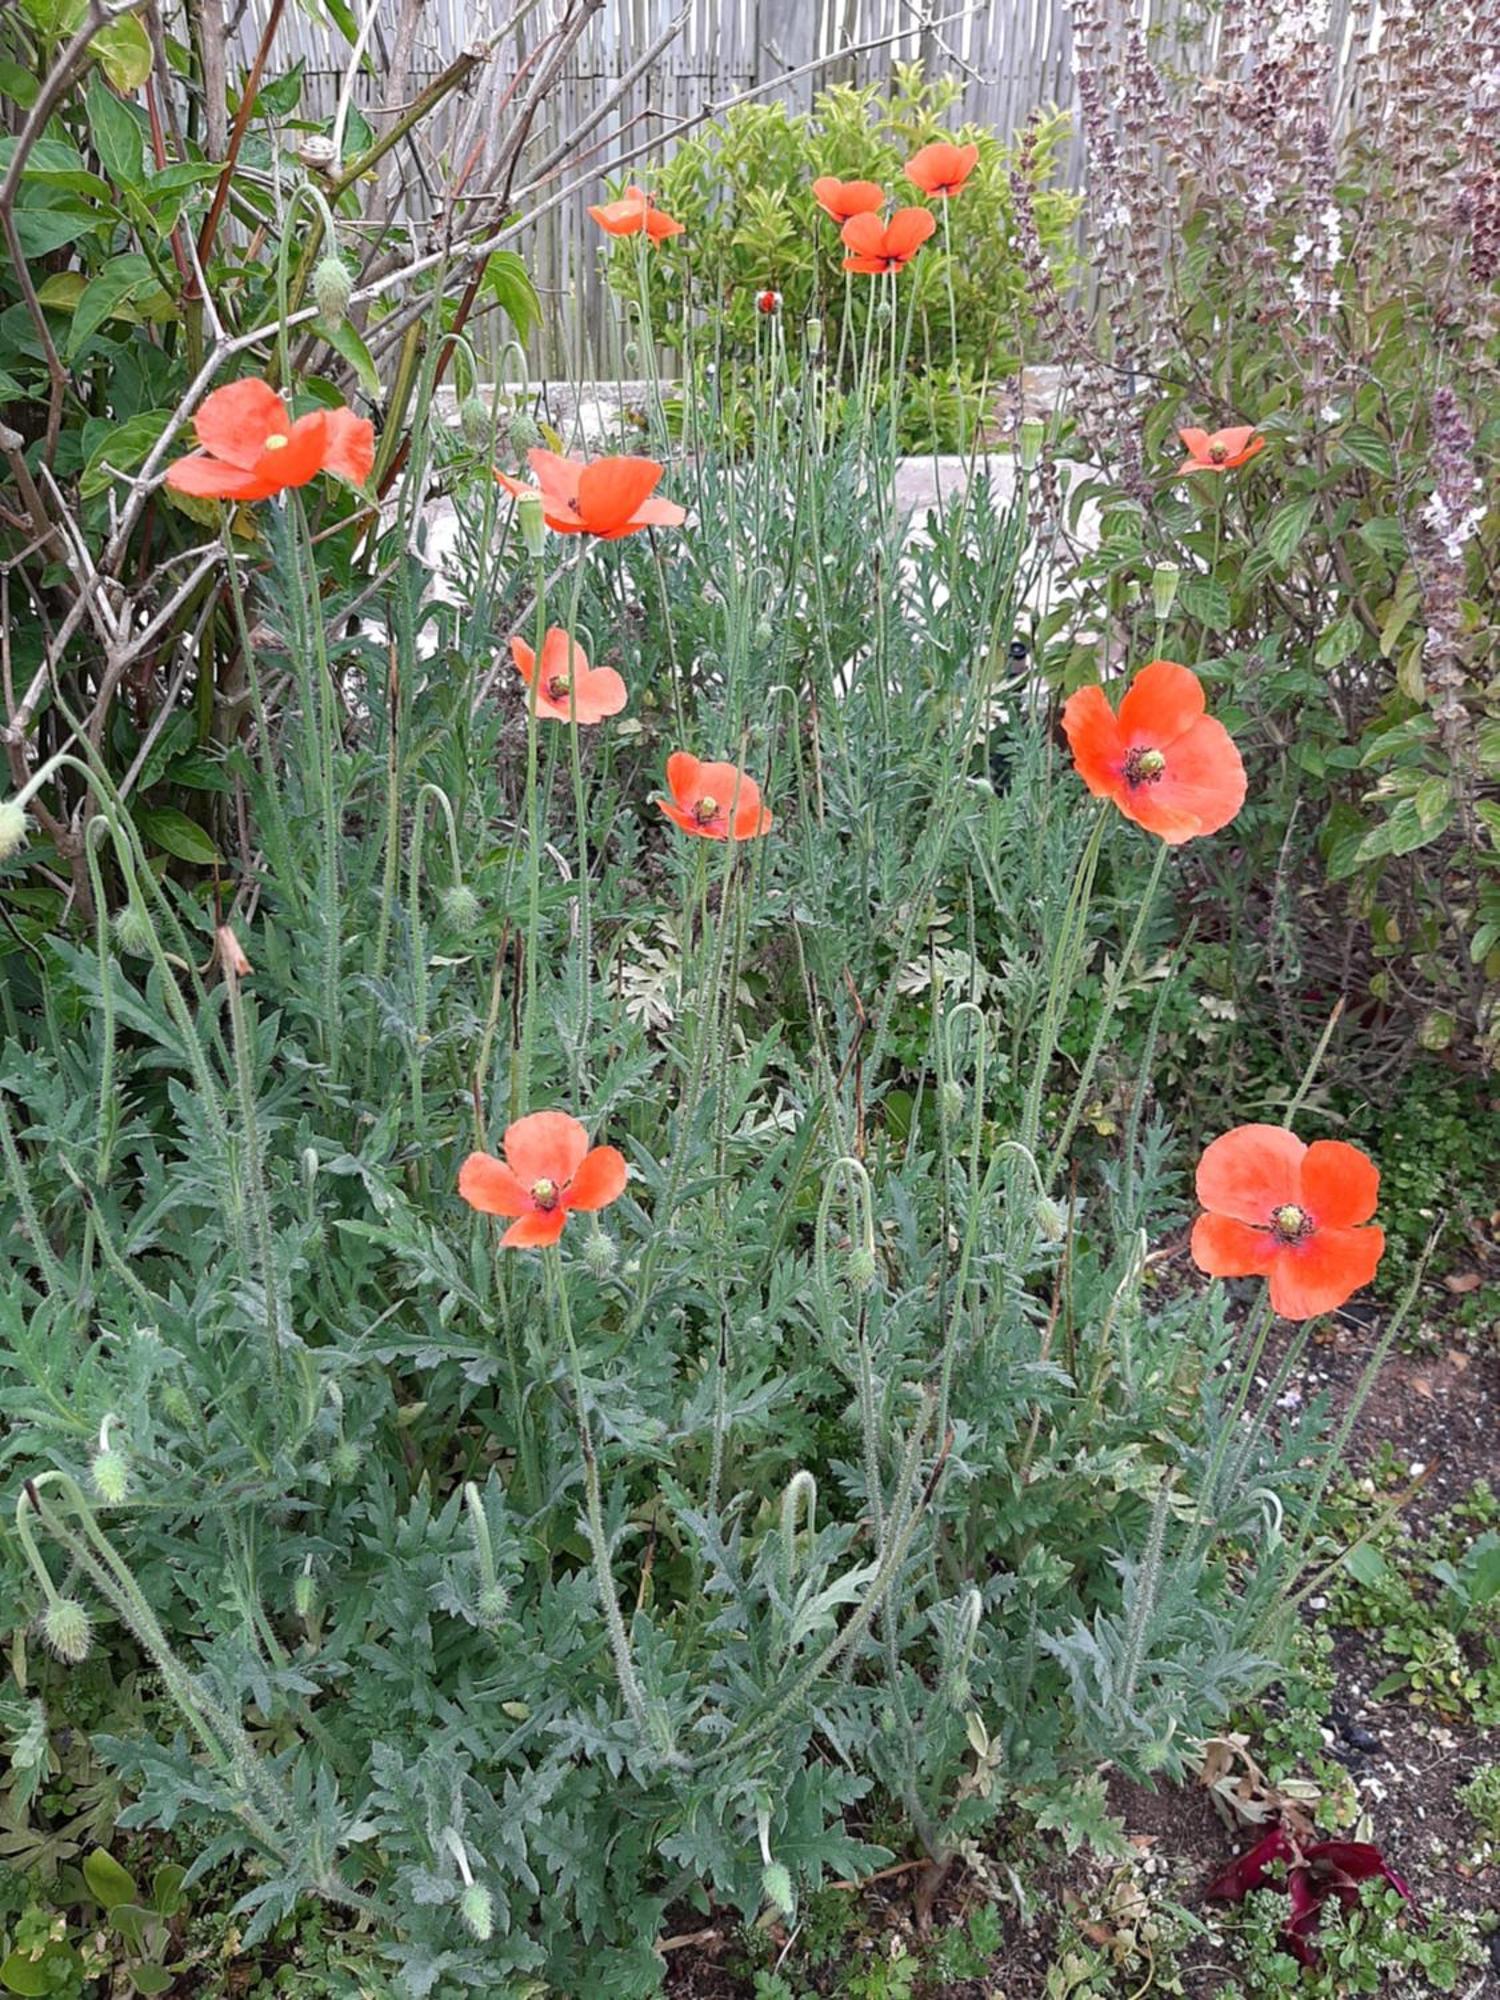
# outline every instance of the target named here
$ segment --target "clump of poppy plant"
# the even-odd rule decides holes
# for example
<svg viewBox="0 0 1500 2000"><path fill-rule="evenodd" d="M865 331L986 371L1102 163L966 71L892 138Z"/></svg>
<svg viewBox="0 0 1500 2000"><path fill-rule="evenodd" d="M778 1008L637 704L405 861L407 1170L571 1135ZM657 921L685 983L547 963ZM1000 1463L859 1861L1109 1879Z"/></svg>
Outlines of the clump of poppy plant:
<svg viewBox="0 0 1500 2000"><path fill-rule="evenodd" d="M1180 429L1178 434L1188 456L1178 468L1178 476L1200 472L1219 474L1239 468L1264 449L1265 441L1251 425L1219 429L1211 433L1192 427Z"/></svg>
<svg viewBox="0 0 1500 2000"><path fill-rule="evenodd" d="M844 223L841 234L847 254L844 260L844 270L871 275L900 270L934 233L937 225L933 213L925 207L898 208L887 223L874 213L858 213Z"/></svg>
<svg viewBox="0 0 1500 2000"><path fill-rule="evenodd" d="M623 237L645 234L651 243L657 243L683 233L686 227L661 209L649 193L632 184L627 187L622 197L610 203L590 206L587 212L609 235Z"/></svg>
<svg viewBox="0 0 1500 2000"><path fill-rule="evenodd" d="M1223 1871L1206 1892L1210 1899L1237 1902L1262 1889L1284 1886L1291 1900L1291 1914L1280 1932L1287 1951L1305 1966L1317 1966L1321 1956L1311 1940L1330 1895L1346 1909L1357 1907L1361 1883L1376 1880L1390 1884L1410 1905L1419 1923L1425 1921L1404 1878L1389 1866L1378 1847L1370 1843L1336 1839L1305 1842L1286 1827L1278 1827Z"/></svg>
<svg viewBox="0 0 1500 2000"><path fill-rule="evenodd" d="M1136 675L1115 712L1100 686L1079 689L1065 703L1062 722L1079 776L1093 795L1111 800L1124 815L1173 846L1219 830L1236 816L1246 796L1246 778L1240 754L1224 725L1205 714L1205 695L1196 674L1176 662L1153 660Z"/></svg>
<svg viewBox="0 0 1500 2000"><path fill-rule="evenodd" d="M677 527L686 519L684 508L654 493L664 469L658 461L643 457L609 455L582 462L537 446L526 455L537 484L533 485L496 468L495 478L514 497L539 501L546 525L558 533L591 535L600 540L614 540L652 526Z"/></svg>
<svg viewBox="0 0 1500 2000"><path fill-rule="evenodd" d="M587 1130L580 1121L560 1111L535 1111L510 1124L501 1142L502 1159L478 1150L466 1157L459 1174L459 1195L479 1212L514 1219L501 1238L502 1247L544 1247L558 1242L571 1211L596 1212L612 1204L625 1190L627 1171L623 1155L614 1146L590 1146Z"/></svg>
<svg viewBox="0 0 1500 2000"><path fill-rule="evenodd" d="M813 181L812 190L817 203L831 219L841 224L856 216L876 213L885 205L886 192L875 182L864 180L844 181L834 176L822 176Z"/></svg>
<svg viewBox="0 0 1500 2000"><path fill-rule="evenodd" d="M1213 1277L1266 1276L1273 1310L1285 1319L1304 1320L1336 1309L1372 1279L1384 1250L1384 1231L1371 1223L1378 1199L1379 1170L1364 1152L1343 1141L1321 1140L1308 1145L1284 1127L1248 1123L1218 1137L1205 1150L1197 1168L1196 1193L1204 1212L1193 1225L1191 1253L1200 1270Z"/></svg>
<svg viewBox="0 0 1500 2000"><path fill-rule="evenodd" d="M978 164L980 148L975 144L960 145L944 141L935 141L921 148L905 165L904 174L912 184L931 197L945 199L960 192Z"/></svg>
<svg viewBox="0 0 1500 2000"><path fill-rule="evenodd" d="M166 471L166 484L174 491L193 497L231 501L258 501L306 485L322 473L332 473L362 486L374 465L374 426L345 406L316 410L293 420L279 395L263 379L247 378L223 386L208 395L193 418L200 449L175 461Z"/></svg>
<svg viewBox="0 0 1500 2000"><path fill-rule="evenodd" d="M629 697L622 677L613 669L592 667L582 647L563 628L548 628L543 641L540 679L535 694L536 714L566 722L574 719L580 726L593 725L623 710ZM536 670L536 653L519 635L510 640L512 656L523 683L530 689Z"/></svg>
<svg viewBox="0 0 1500 2000"><path fill-rule="evenodd" d="M660 810L684 831L695 836L719 840L745 840L766 834L774 823L771 812L762 806L759 788L755 781L732 764L703 762L686 752L675 752L668 760L666 771L670 799L657 800Z"/></svg>

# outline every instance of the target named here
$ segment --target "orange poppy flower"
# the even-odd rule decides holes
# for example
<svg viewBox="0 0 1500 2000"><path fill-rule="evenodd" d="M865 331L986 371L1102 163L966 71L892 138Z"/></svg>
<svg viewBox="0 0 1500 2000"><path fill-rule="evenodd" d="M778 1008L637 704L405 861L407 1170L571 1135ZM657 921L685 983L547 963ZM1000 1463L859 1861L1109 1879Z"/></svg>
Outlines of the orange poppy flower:
<svg viewBox="0 0 1500 2000"><path fill-rule="evenodd" d="M591 667L581 646L562 628L549 628L543 639L541 680L536 695L536 713L566 722L576 717L578 725L591 725L623 710L627 700L626 684L616 670ZM510 642L513 658L524 684L530 688L535 667L535 650L517 635Z"/></svg>
<svg viewBox="0 0 1500 2000"><path fill-rule="evenodd" d="M1274 1312L1298 1321L1335 1309L1372 1279L1384 1249L1384 1230L1368 1225L1377 1205L1379 1171L1362 1151L1346 1142L1322 1140L1308 1146L1285 1128L1249 1123L1220 1136L1207 1147L1198 1164L1195 1191L1205 1211L1194 1224L1190 1251L1199 1269L1213 1277L1266 1275Z"/></svg>
<svg viewBox="0 0 1500 2000"><path fill-rule="evenodd" d="M946 199L961 190L978 163L979 149L976 144L960 145L939 141L924 146L906 164L904 170L907 179L927 195Z"/></svg>
<svg viewBox="0 0 1500 2000"><path fill-rule="evenodd" d="M884 190L876 183L865 180L843 181L834 176L823 176L813 181L812 188L815 199L829 217L840 224L857 215L874 213L883 207L886 197Z"/></svg>
<svg viewBox="0 0 1500 2000"><path fill-rule="evenodd" d="M728 763L705 763L685 752L675 752L668 760L666 770L671 800L657 800L661 810L687 833L718 840L745 840L765 834L773 826L772 814L762 806L760 791L754 780Z"/></svg>
<svg viewBox="0 0 1500 2000"><path fill-rule="evenodd" d="M598 1211L616 1201L626 1186L626 1161L617 1149L607 1146L590 1147L586 1128L575 1118L554 1110L526 1115L509 1126L502 1142L503 1160L479 1151L469 1154L459 1173L459 1192L472 1208L483 1213L516 1218L500 1240L503 1247L540 1247L557 1242L571 1210Z"/></svg>
<svg viewBox="0 0 1500 2000"><path fill-rule="evenodd" d="M589 207L588 214L610 235L622 237L637 235L644 231L651 242L655 243L684 232L685 226L660 209L651 195L634 185L629 185L622 197L611 203Z"/></svg>
<svg viewBox="0 0 1500 2000"><path fill-rule="evenodd" d="M1221 473L1238 468L1265 448L1265 439L1256 434L1253 426L1239 426L1216 431L1211 434L1196 428L1180 428L1178 435L1189 456L1178 468L1178 476L1195 472Z"/></svg>
<svg viewBox="0 0 1500 2000"><path fill-rule="evenodd" d="M1247 780L1238 750L1222 724L1205 714L1205 696L1196 675L1180 664L1160 659L1141 669L1115 712L1098 685L1078 690L1065 703L1062 720L1078 773L1092 794L1113 800L1122 813L1172 846L1217 831L1234 818L1244 801Z"/></svg>
<svg viewBox="0 0 1500 2000"><path fill-rule="evenodd" d="M374 462L374 426L346 407L315 410L293 421L278 394L264 380L248 378L224 385L210 394L196 412L194 427L201 449L176 460L166 471L166 484L175 491L200 498L256 501L290 488L304 486L321 473L329 471L360 485L368 478Z"/></svg>
<svg viewBox="0 0 1500 2000"><path fill-rule="evenodd" d="M899 270L936 230L936 219L929 209L913 206L897 210L886 224L875 214L857 214L844 223L841 234L844 245L850 253L844 260L845 270L870 274Z"/></svg>
<svg viewBox="0 0 1500 2000"><path fill-rule="evenodd" d="M651 526L676 527L686 518L684 508L652 494L664 471L661 464L648 458L624 456L595 458L586 462L568 458L539 447L528 452L528 461L536 477L536 487L496 469L495 478L515 497L533 496L541 500L545 523L559 533L588 533L600 539L616 539Z"/></svg>

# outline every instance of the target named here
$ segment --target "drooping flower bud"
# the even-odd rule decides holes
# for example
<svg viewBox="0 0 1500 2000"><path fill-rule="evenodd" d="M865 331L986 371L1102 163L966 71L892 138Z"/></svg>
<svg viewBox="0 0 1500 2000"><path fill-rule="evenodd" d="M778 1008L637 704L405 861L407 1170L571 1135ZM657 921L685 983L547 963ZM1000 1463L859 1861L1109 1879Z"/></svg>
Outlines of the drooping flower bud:
<svg viewBox="0 0 1500 2000"><path fill-rule="evenodd" d="M134 903L125 903L112 918L111 929L116 950L121 956L144 957L151 955L152 925L144 910Z"/></svg>
<svg viewBox="0 0 1500 2000"><path fill-rule="evenodd" d="M765 1898L783 1917L790 1918L795 1914L795 1894L789 1870L782 1864L774 1861L764 1867L762 1873L762 1888Z"/></svg>
<svg viewBox="0 0 1500 2000"><path fill-rule="evenodd" d="M479 928L483 913L479 899L465 883L458 882L450 885L443 891L440 901L444 921L455 935L466 940L472 938Z"/></svg>
<svg viewBox="0 0 1500 2000"><path fill-rule="evenodd" d="M482 398L475 394L471 394L463 399L459 407L459 421L463 436L472 449L481 451L489 448L493 429L491 411Z"/></svg>
<svg viewBox="0 0 1500 2000"><path fill-rule="evenodd" d="M1171 613L1176 598L1180 575L1179 565L1169 561L1161 561L1153 568L1151 583L1152 604L1156 619L1163 623Z"/></svg>
<svg viewBox="0 0 1500 2000"><path fill-rule="evenodd" d="M511 450L518 459L542 443L541 431L532 415L526 411L518 410L511 413L507 422L507 435Z"/></svg>
<svg viewBox="0 0 1500 2000"><path fill-rule="evenodd" d="M460 1915L465 1927L478 1943L487 1943L493 1934L493 1899L488 1889L481 1883L472 1882L465 1887L459 1905Z"/></svg>
<svg viewBox="0 0 1500 2000"><path fill-rule="evenodd" d="M334 252L319 260L314 270L312 288L321 321L327 328L335 328L342 324L347 315L353 289L352 278L342 259Z"/></svg>
<svg viewBox="0 0 1500 2000"><path fill-rule="evenodd" d="M292 1594L293 1606L297 1616L306 1624L311 1622L317 1610L318 1596L316 1580L309 1569L305 1568L294 1579Z"/></svg>
<svg viewBox="0 0 1500 2000"><path fill-rule="evenodd" d="M1054 1244L1061 1242L1067 1233L1068 1215L1066 1207L1051 1197L1043 1195L1037 1197L1034 1213L1038 1232L1044 1242Z"/></svg>
<svg viewBox="0 0 1500 2000"><path fill-rule="evenodd" d="M859 1292L867 1291L874 1285L877 1272L876 1256L869 1248L861 1245L851 1251L847 1261L846 1274L851 1288Z"/></svg>
<svg viewBox="0 0 1500 2000"><path fill-rule="evenodd" d="M128 1496L131 1484L131 1472L128 1459L122 1451L112 1445L97 1452L91 1461L90 1476L95 1492L103 1503L110 1506L122 1505Z"/></svg>
<svg viewBox="0 0 1500 2000"><path fill-rule="evenodd" d="M351 1483L357 1476L362 1464L362 1455L357 1445L347 1439L340 1439L329 1455L329 1470L336 1483L343 1485Z"/></svg>
<svg viewBox="0 0 1500 2000"><path fill-rule="evenodd" d="M65 1665L78 1666L88 1658L92 1645L92 1628L88 1613L77 1599L69 1596L52 1598L43 1612L40 1621L41 1636L51 1652Z"/></svg>
<svg viewBox="0 0 1500 2000"><path fill-rule="evenodd" d="M500 1581L491 1581L479 1589L475 1603L476 1618L480 1626L487 1630L494 1630L504 1622L510 1608L510 1592Z"/></svg>
<svg viewBox="0 0 1500 2000"><path fill-rule="evenodd" d="M543 507L539 495L525 494L520 497L517 503L517 511L522 541L528 555L535 561L541 558L545 545L545 523Z"/></svg>
<svg viewBox="0 0 1500 2000"><path fill-rule="evenodd" d="M21 849L26 843L28 831L28 819L25 810L12 799L0 800L0 861L7 859Z"/></svg>
<svg viewBox="0 0 1500 2000"><path fill-rule="evenodd" d="M956 1080L948 1079L941 1085L939 1093L939 1110L943 1122L948 1125L955 1124L962 1117L964 1108L964 1093L962 1087Z"/></svg>

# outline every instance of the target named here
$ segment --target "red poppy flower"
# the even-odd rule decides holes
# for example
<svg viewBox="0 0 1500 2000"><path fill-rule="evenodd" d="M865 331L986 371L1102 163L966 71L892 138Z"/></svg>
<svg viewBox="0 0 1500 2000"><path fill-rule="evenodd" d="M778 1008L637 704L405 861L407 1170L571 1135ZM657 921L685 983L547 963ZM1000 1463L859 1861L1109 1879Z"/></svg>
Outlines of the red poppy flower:
<svg viewBox="0 0 1500 2000"><path fill-rule="evenodd" d="M527 458L537 480L535 488L497 468L495 476L505 489L517 497L534 496L541 500L546 525L561 533L588 533L600 539L616 539L651 526L676 527L685 520L685 509L653 494L664 470L660 463L644 457L601 457L586 462L564 457L542 448L533 448Z"/></svg>
<svg viewBox="0 0 1500 2000"><path fill-rule="evenodd" d="M1196 428L1180 429L1178 435L1189 456L1178 468L1178 476L1195 472L1221 473L1238 468L1265 448L1265 439L1256 434L1253 426L1239 426L1216 431L1211 434Z"/></svg>
<svg viewBox="0 0 1500 2000"><path fill-rule="evenodd" d="M1205 1149L1197 1169L1196 1192L1205 1211L1194 1224L1190 1251L1200 1271L1219 1277L1266 1275L1273 1310L1286 1319L1303 1320L1335 1309L1373 1278L1384 1248L1384 1231L1369 1224L1377 1203L1379 1171L1361 1150L1345 1142L1324 1140L1307 1145L1285 1128L1249 1123L1220 1136Z"/></svg>
<svg viewBox="0 0 1500 2000"><path fill-rule="evenodd" d="M684 226L658 207L652 196L636 186L630 184L622 197L611 203L589 207L588 213L610 235L622 237L637 235L644 230L651 242L655 243L684 232Z"/></svg>
<svg viewBox="0 0 1500 2000"><path fill-rule="evenodd" d="M755 838L768 832L773 822L771 813L762 806L760 792L756 782L730 763L705 763L685 752L675 752L667 761L667 783L672 799L657 801L661 810L687 833L718 840Z"/></svg>
<svg viewBox="0 0 1500 2000"><path fill-rule="evenodd" d="M1237 748L1222 724L1204 714L1205 698L1197 676L1180 664L1158 659L1139 671L1115 713L1101 687L1093 686L1076 691L1064 705L1062 721L1079 775L1094 796L1111 798L1123 814L1173 846L1216 831L1235 818L1246 794L1245 772Z"/></svg>
<svg viewBox="0 0 1500 2000"><path fill-rule="evenodd" d="M931 211L921 207L906 207L896 211L886 224L875 214L858 214L845 223L841 232L844 245L850 253L844 260L845 270L870 274L899 270L935 231L937 222Z"/></svg>
<svg viewBox="0 0 1500 2000"><path fill-rule="evenodd" d="M1306 1966L1317 1965L1320 1955L1310 1939L1317 1928L1327 1899L1333 1894L1346 1909L1359 1903L1358 1884L1368 1880L1382 1880L1398 1890L1420 1922L1425 1922L1405 1879L1386 1862L1379 1848L1370 1843L1334 1839L1304 1843L1280 1826L1231 1864L1206 1891L1209 1899L1237 1901L1264 1888L1277 1887L1277 1864L1285 1870L1285 1886L1291 1902L1291 1913L1280 1934L1288 1952Z"/></svg>
<svg viewBox="0 0 1500 2000"><path fill-rule="evenodd" d="M516 1218L500 1240L504 1247L539 1247L557 1242L571 1210L599 1211L618 1199L626 1184L626 1163L620 1151L607 1145L590 1148L586 1128L577 1120L558 1111L540 1111L511 1123L502 1140L503 1161L483 1152L470 1153L459 1172L459 1193L474 1208L483 1213Z"/></svg>
<svg viewBox="0 0 1500 2000"><path fill-rule="evenodd" d="M315 410L293 421L278 394L263 379L247 378L225 385L210 394L196 412L194 427L201 449L174 462L167 470L165 483L175 491L201 498L254 501L306 483L326 471L363 485L374 464L374 426L346 407Z"/></svg>
<svg viewBox="0 0 1500 2000"><path fill-rule="evenodd" d="M782 304L782 295L777 290L767 289L757 293L755 302L757 310L764 315L774 315L780 312Z"/></svg>
<svg viewBox="0 0 1500 2000"><path fill-rule="evenodd" d="M623 710L628 696L623 678L611 668L592 668L583 650L563 628L548 628L543 640L541 681L536 694L536 713L566 722L575 717L579 725L594 724ZM517 635L509 641L513 657L523 682L530 688L535 667L535 650Z"/></svg>
<svg viewBox="0 0 1500 2000"><path fill-rule="evenodd" d="M843 181L834 176L823 176L813 181L812 190L819 205L830 218L841 224L855 216L874 213L883 207L886 197L884 190L876 183L865 180Z"/></svg>
<svg viewBox="0 0 1500 2000"><path fill-rule="evenodd" d="M939 141L924 146L906 164L904 170L907 179L927 195L946 199L960 191L978 163L979 149L976 144L960 145Z"/></svg>

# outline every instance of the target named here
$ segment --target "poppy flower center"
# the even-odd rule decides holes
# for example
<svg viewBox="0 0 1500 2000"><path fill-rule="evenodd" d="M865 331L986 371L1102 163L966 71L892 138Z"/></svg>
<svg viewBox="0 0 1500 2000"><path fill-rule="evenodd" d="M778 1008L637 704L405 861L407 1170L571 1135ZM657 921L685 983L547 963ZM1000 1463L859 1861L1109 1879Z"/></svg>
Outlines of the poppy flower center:
<svg viewBox="0 0 1500 2000"><path fill-rule="evenodd" d="M1162 750L1155 748L1137 748L1130 749L1124 764L1124 777L1131 786L1156 782L1165 772L1166 760Z"/></svg>
<svg viewBox="0 0 1500 2000"><path fill-rule="evenodd" d="M547 693L552 700L560 700L569 693L570 685L570 680L567 675L558 673L551 676L547 682Z"/></svg>
<svg viewBox="0 0 1500 2000"><path fill-rule="evenodd" d="M1275 1234L1285 1242L1296 1242L1309 1234L1313 1226L1312 1218L1300 1207L1295 1204L1286 1204L1275 1211L1272 1218L1272 1226Z"/></svg>
<svg viewBox="0 0 1500 2000"><path fill-rule="evenodd" d="M542 1178L532 1183L531 1196L537 1207L544 1212L555 1210L560 1196L560 1192L555 1182L548 1178Z"/></svg>
<svg viewBox="0 0 1500 2000"><path fill-rule="evenodd" d="M1215 443L1210 445L1208 455L1210 462L1217 464L1222 464L1229 458L1229 452L1227 446L1222 443Z"/></svg>
<svg viewBox="0 0 1500 2000"><path fill-rule="evenodd" d="M719 802L711 795L704 795L696 803L693 809L694 818L699 824L708 825L719 815Z"/></svg>
<svg viewBox="0 0 1500 2000"><path fill-rule="evenodd" d="M265 441L265 449L269 451L278 450L287 446L290 440L287 435L278 433L269 435Z"/></svg>

